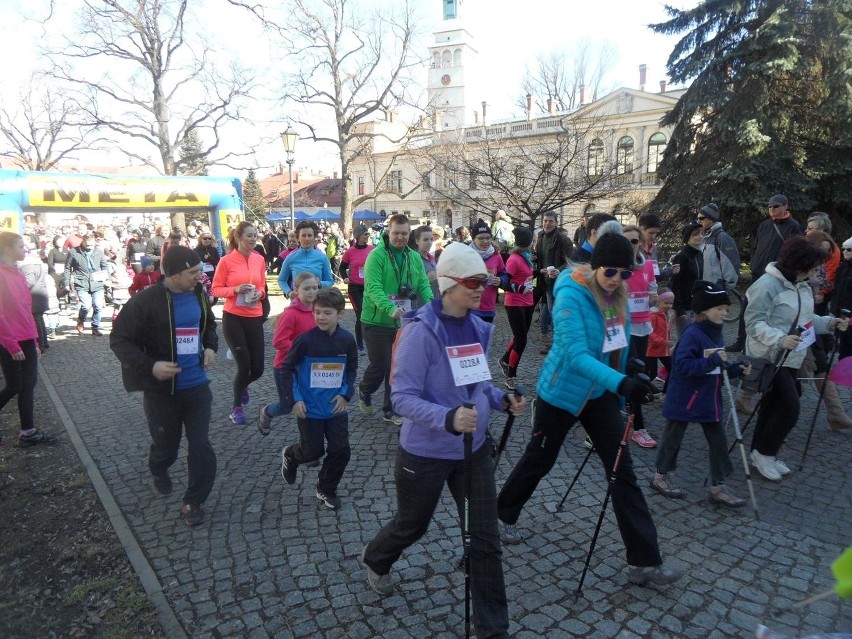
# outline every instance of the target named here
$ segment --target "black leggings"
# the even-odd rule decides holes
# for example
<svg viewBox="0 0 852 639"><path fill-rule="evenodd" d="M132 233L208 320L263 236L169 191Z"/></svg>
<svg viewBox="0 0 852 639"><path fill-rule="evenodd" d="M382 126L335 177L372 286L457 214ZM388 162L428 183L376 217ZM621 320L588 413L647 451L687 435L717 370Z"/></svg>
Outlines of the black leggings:
<svg viewBox="0 0 852 639"><path fill-rule="evenodd" d="M640 359L647 364L647 351L649 336L639 336L631 335L630 340L629 352L631 358L636 358ZM637 404L636 406L632 406L634 417L634 431L645 430L645 424L641 404Z"/></svg>
<svg viewBox="0 0 852 639"><path fill-rule="evenodd" d="M18 361L13 359L11 354L4 348L0 346L0 365L5 381L5 387L0 390L0 411L16 394L20 421L20 431L34 429L34 391L38 377L38 357L36 339L17 342L25 355L25 360Z"/></svg>
<svg viewBox="0 0 852 639"><path fill-rule="evenodd" d="M510 376L515 377L517 373L517 367L524 351L527 345L527 337L533 316L534 306L505 306L506 313L513 336L503 357L503 361L509 365L510 369Z"/></svg>
<svg viewBox="0 0 852 639"><path fill-rule="evenodd" d="M243 393L250 383L260 378L264 373L265 343L263 328L264 317L246 317L223 312L222 321L223 335L231 351L237 366L237 372L233 381L233 407L240 406Z"/></svg>
<svg viewBox="0 0 852 639"><path fill-rule="evenodd" d="M360 320L363 303L364 289L364 284L348 284L348 294L356 317L355 328L355 338L359 349L364 348L361 320Z"/></svg>

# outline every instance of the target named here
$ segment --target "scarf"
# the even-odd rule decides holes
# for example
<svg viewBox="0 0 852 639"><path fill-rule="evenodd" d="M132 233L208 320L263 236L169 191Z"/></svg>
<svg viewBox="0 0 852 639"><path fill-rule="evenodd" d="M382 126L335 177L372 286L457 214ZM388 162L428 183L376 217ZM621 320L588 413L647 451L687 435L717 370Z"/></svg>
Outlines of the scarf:
<svg viewBox="0 0 852 639"><path fill-rule="evenodd" d="M491 257L495 252L493 245L489 245L489 247L484 251L483 251L476 247L476 245L472 243L470 246L475 250L478 255L485 261Z"/></svg>

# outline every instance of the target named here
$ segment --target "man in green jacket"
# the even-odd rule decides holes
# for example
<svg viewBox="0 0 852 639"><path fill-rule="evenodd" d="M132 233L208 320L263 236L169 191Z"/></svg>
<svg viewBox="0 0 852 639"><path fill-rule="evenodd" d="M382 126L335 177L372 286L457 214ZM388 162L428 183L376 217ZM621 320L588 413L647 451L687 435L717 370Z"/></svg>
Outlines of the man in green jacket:
<svg viewBox="0 0 852 639"><path fill-rule="evenodd" d="M424 303L431 301L433 294L419 254L407 246L410 233L410 221L403 215L393 215L389 220L388 230L383 234L380 242L369 255L365 264L363 306L361 316L364 340L367 351L369 362L359 385L359 405L362 413L369 415L373 413L372 397L384 380L385 385L383 409L385 421L400 426L403 420L392 410L389 378L393 346L403 313L412 309L412 300L419 298Z"/></svg>

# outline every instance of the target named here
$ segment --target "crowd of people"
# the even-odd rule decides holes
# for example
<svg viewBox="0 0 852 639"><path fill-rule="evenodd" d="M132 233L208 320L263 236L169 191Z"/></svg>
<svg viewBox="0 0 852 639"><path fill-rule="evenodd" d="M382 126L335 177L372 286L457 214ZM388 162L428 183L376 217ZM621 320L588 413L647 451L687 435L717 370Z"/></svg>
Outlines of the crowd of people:
<svg viewBox="0 0 852 639"><path fill-rule="evenodd" d="M269 308L266 276L277 270L279 287L291 301L273 328L275 397L258 403L257 428L266 437L275 418L292 413L298 425L298 440L281 450L281 476L293 485L301 465L321 464L315 497L333 511L343 506L338 492L349 460L348 406L355 401L363 415L374 415L374 395L384 386L381 419L398 427L396 514L361 552L369 584L380 595L393 593L392 566L425 533L446 484L458 506L462 528L470 538L470 575L477 637L507 637L509 623L500 545L521 543L525 536L517 522L540 481L551 471L570 427L580 422L605 474L612 474L612 506L625 548L630 583L669 585L683 573L663 560L657 531L623 437L626 409L633 431L629 440L644 448L658 448L650 490L671 499L685 495L671 478L688 423L700 423L709 446L709 502L734 509L747 503L725 483L732 470L723 423L722 378L749 377L759 367L768 381L754 393L744 391L737 404L757 415L749 459L760 474L773 482L792 472L779 456L786 438L799 419L802 377L817 380L833 431L852 428L835 385L826 378L833 354L852 355L847 309L852 305L852 237L838 245L831 237L831 219L813 212L804 231L790 214L785 195L769 198L769 217L757 228L738 339L726 345L722 331L741 268L737 245L722 228L722 207L710 202L680 228L663 229L662 219L649 213L626 227L603 212L590 216L572 242L549 211L536 238L529 226L512 226L504 212L453 231L425 226L412 229L406 216L392 215L382 233L358 225L348 242L335 225L322 229L307 220L287 234L240 221L219 251L208 227L192 225L195 247L182 234L165 226L94 233L85 225L63 236L0 234L0 357L5 383L0 408L17 395L20 418L19 446L54 443L34 424L33 400L38 358L56 325L43 316L76 299L77 331L99 335L106 291L115 308L109 345L121 363L125 389L140 392L152 439L148 462L155 491L166 496L173 490L169 469L176 462L182 434L188 439L188 480L180 515L188 526L205 522L204 504L216 479L216 457L208 436L212 402L208 376L220 344L212 306L224 299L221 333L236 364L229 418L237 427L249 422L250 385L263 376ZM523 454L500 489L495 482L489 416L493 410L522 416L528 400L517 392L519 381L536 383L531 436ZM534 379L519 369L538 305L543 363ZM680 234L684 246L668 267L659 265L656 240L663 231ZM663 431L655 437L644 422L642 404L663 393ZM505 345L492 343L501 294L511 337ZM344 286L355 318L354 335L339 324L345 313ZM496 347L502 380L495 380L488 366L490 350ZM27 243L43 252L41 259L27 260Z"/></svg>

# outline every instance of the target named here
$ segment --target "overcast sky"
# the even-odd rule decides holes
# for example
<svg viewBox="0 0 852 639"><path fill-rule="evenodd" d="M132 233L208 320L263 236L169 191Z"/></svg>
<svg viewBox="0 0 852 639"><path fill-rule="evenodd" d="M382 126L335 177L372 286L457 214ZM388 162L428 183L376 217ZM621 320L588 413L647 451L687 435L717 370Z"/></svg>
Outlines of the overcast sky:
<svg viewBox="0 0 852 639"><path fill-rule="evenodd" d="M655 35L646 25L666 19L662 1L654 0L596 0L584 2L561 2L557 0L462 0L460 16L468 31L473 34L488 89L489 119L500 119L519 114L516 103L525 66L533 64L536 54L571 50L581 38L597 46L607 44L615 49L614 63L606 84L610 87L639 87L638 64L648 64L648 91L659 91L659 81L665 78L665 61L678 38ZM43 19L47 14L48 0L0 0L0 53L4 60L3 99L14 93L16 84L29 76L30 69L38 62L37 45L54 38L59 30L73 28L73 10L80 5L74 0L58 1L59 18L46 28L37 22L23 20L25 15ZM225 55L238 57L261 71L275 66L269 51L248 19L223 0L202 0L203 11L196 12L204 17L204 33ZM331 171L336 164L332 150L303 142L298 146L296 165ZM442 23L443 0L417 0L416 6L421 13L425 32L424 47L433 41L431 31ZM273 166L285 158L279 142L256 148L258 165ZM698 0L669 0L669 4L683 8L695 5ZM271 171L259 169L261 176ZM425 85L427 70L422 73ZM228 172L214 169L215 174ZM245 130L239 137L245 139Z"/></svg>

